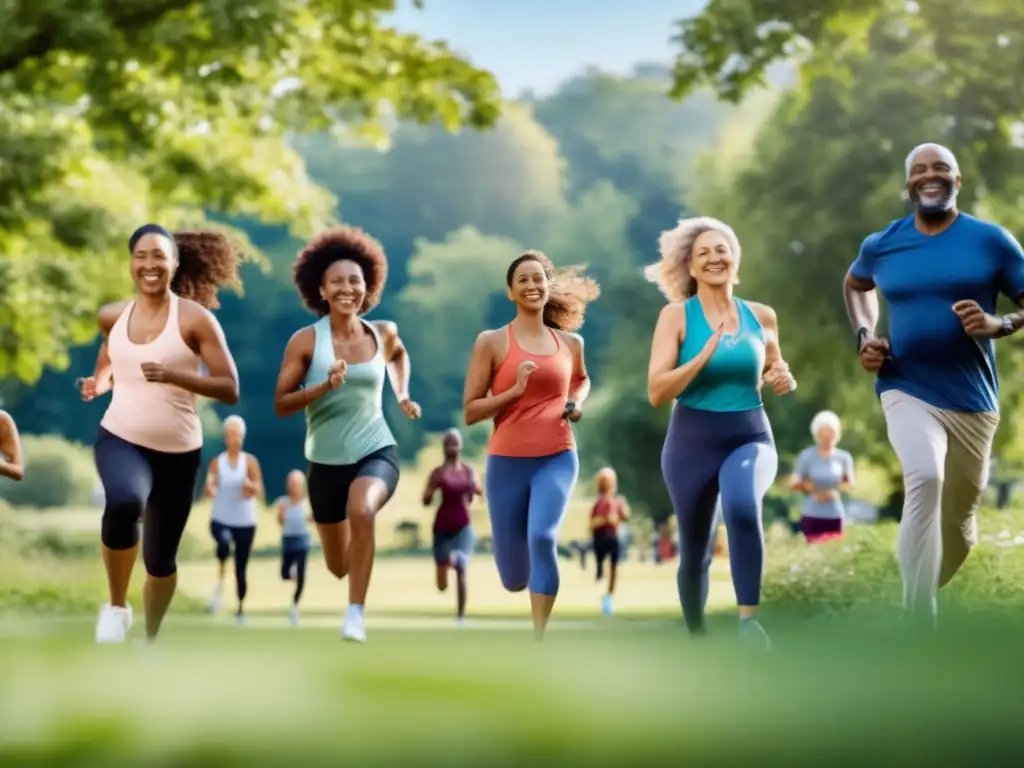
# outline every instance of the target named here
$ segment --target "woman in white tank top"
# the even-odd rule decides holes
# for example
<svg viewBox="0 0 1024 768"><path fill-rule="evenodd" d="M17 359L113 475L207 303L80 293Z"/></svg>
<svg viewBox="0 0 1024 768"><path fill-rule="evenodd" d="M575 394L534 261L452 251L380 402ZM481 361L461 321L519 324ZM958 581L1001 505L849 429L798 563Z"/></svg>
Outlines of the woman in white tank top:
<svg viewBox="0 0 1024 768"><path fill-rule="evenodd" d="M220 610L226 566L233 544L237 602L236 623L243 624L245 620L243 605L247 590L247 568L254 541L257 522L257 499L262 498L264 492L261 468L255 457L243 451L246 423L240 416L232 415L223 421L223 433L226 449L210 462L205 486L207 494L212 500L210 531L215 543L215 551L219 566L218 579L209 607L209 612L214 613Z"/></svg>
<svg viewBox="0 0 1024 768"><path fill-rule="evenodd" d="M95 633L97 643L124 643L133 621L126 597L139 547L139 522L142 518L142 552L147 574L144 601L147 639L154 640L176 589L176 556L193 503L201 464L202 432L196 408L197 395L233 405L238 399L238 375L221 327L209 310L217 306L217 287L237 281L238 258L232 243L222 234L210 231L170 233L158 225L148 224L135 231L129 241L130 272L135 285L135 299L112 303L99 310L98 323L103 337L94 374L80 381L83 400L89 401L110 391L114 392L102 420L94 450L104 494L101 540L110 600L101 609Z"/></svg>

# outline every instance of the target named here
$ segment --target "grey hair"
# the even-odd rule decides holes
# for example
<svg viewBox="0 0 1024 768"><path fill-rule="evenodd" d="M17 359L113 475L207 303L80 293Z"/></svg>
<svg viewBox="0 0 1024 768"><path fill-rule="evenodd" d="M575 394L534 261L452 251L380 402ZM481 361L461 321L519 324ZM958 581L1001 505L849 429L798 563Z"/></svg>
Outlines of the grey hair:
<svg viewBox="0 0 1024 768"><path fill-rule="evenodd" d="M648 281L657 285L660 291L671 301L681 301L696 294L696 281L690 274L689 268L693 253L694 244L700 236L709 231L716 231L724 236L735 261L739 264L741 257L741 247L737 236L731 227L718 219L707 217L694 217L679 220L675 229L662 232L659 239L659 251L662 259L657 263L645 267L644 276Z"/></svg>
<svg viewBox="0 0 1024 768"><path fill-rule="evenodd" d="M951 167L954 173L960 175L960 170L959 165L955 155L951 150L944 146L933 142L926 142L915 147L907 156L905 160L905 173L907 178L909 178L914 159L921 152L925 150L931 150L941 155Z"/></svg>
<svg viewBox="0 0 1024 768"><path fill-rule="evenodd" d="M229 427L234 426L238 428L243 439L245 438L247 426L245 421L241 416L235 415L229 415L222 423L222 429L226 431Z"/></svg>
<svg viewBox="0 0 1024 768"><path fill-rule="evenodd" d="M810 430L813 437L817 440L818 434L822 428L827 427L831 428L835 433L837 443L841 435L841 421L837 414L831 411L825 410L816 414L811 421Z"/></svg>

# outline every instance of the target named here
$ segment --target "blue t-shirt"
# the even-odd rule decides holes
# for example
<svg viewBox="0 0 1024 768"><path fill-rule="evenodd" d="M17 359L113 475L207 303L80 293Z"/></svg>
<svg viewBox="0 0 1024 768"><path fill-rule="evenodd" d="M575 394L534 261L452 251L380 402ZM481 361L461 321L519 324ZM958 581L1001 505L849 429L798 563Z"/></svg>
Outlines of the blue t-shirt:
<svg viewBox="0 0 1024 768"><path fill-rule="evenodd" d="M994 314L999 291L1016 300L1024 295L1024 249L1006 229L961 212L951 226L938 235L926 236L916 228L913 215L893 222L885 229L866 238L850 271L854 277L873 281L886 302L892 358L883 364L876 381L876 393L897 389L937 408L971 412L998 412L998 381L993 340L968 337L951 306L961 300L975 300L986 313Z"/></svg>

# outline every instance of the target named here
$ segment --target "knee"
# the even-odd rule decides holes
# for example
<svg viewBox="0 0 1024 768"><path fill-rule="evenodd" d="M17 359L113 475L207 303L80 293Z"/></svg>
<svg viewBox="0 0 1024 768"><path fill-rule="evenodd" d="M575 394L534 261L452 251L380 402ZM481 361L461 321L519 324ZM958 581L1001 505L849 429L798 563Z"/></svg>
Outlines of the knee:
<svg viewBox="0 0 1024 768"><path fill-rule="evenodd" d="M104 546L111 550L126 550L135 546L139 539L139 530L138 523L143 511L144 505L142 499L130 499L125 501L113 502L108 503L105 507L101 523L101 540Z"/></svg>
<svg viewBox="0 0 1024 768"><path fill-rule="evenodd" d="M376 509L364 499L350 501L347 507L347 515L353 529L363 529L372 526Z"/></svg>
<svg viewBox="0 0 1024 768"><path fill-rule="evenodd" d="M554 531L546 529L535 531L531 531L528 535L528 540L532 558L536 560L540 558L549 558L553 557L557 546Z"/></svg>
<svg viewBox="0 0 1024 768"><path fill-rule="evenodd" d="M943 482L943 468L937 465L930 466L926 465L906 470L904 474L905 489L907 497L922 495L934 496L938 500Z"/></svg>
<svg viewBox="0 0 1024 768"><path fill-rule="evenodd" d="M339 580L345 578L349 571L349 565L347 556L344 554L333 557L329 557L325 558L326 566L329 572Z"/></svg>
<svg viewBox="0 0 1024 768"><path fill-rule="evenodd" d="M151 552L144 551L143 556L145 566L148 575L153 578L168 578L176 575L176 553L172 552L157 551Z"/></svg>
<svg viewBox="0 0 1024 768"><path fill-rule="evenodd" d="M727 527L731 532L746 535L753 533L761 534L760 506L753 500L744 500L742 501L732 501L727 504L723 503L723 514Z"/></svg>
<svg viewBox="0 0 1024 768"><path fill-rule="evenodd" d="M520 574L514 574L502 573L500 576L503 587L510 592L521 592L527 588L529 578Z"/></svg>
<svg viewBox="0 0 1024 768"><path fill-rule="evenodd" d="M230 555L230 546L226 541L218 540L215 553L218 560L222 563L228 559Z"/></svg>

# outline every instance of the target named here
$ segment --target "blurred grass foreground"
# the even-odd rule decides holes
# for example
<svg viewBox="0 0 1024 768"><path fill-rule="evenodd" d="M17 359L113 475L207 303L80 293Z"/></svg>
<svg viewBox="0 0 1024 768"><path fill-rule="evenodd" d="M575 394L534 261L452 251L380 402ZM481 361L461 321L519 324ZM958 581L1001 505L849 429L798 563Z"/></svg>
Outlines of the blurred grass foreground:
<svg viewBox="0 0 1024 768"><path fill-rule="evenodd" d="M96 648L91 641L92 613L103 595L96 546L19 527L17 513L3 512L0 543L0 765L242 765L414 764L419 765L621 765L624 760L679 765L892 766L918 761L934 765L1016 765L1024 755L1019 729L1024 711L1013 671L1020 668L1022 563L1017 546L1024 540L1024 512L984 513L981 543L958 579L943 595L942 631L933 637L913 634L899 622L894 525L855 526L844 540L812 548L771 530L764 619L776 645L770 656L748 656L735 646L732 611L715 616L710 636L698 642L686 637L676 610L622 612L613 619L571 617L556 618L545 644L530 641L524 595L518 622L478 619L459 629L448 621L373 625L367 646L343 645L335 632L344 592L338 591L338 611L329 623L291 629L283 621L239 628L212 617L193 616L197 599L177 602L159 644ZM642 587L673 598L674 563ZM406 590L430 590L430 564L424 559L423 579ZM386 558L380 562L380 590L391 589ZM623 585L642 567L631 561L623 566ZM23 608L49 594L29 616ZM566 575L579 566L563 560Z"/></svg>

